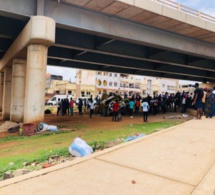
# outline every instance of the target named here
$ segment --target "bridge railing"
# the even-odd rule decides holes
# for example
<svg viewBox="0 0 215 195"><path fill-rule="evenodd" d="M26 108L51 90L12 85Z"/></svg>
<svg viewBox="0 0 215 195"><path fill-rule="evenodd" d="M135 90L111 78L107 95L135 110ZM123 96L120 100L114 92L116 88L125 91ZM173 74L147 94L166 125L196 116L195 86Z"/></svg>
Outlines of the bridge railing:
<svg viewBox="0 0 215 195"><path fill-rule="evenodd" d="M204 13L188 7L178 3L174 1L168 0L152 0L150 1L154 1L161 4L174 9L188 14L199 18L210 22L215 23L215 17Z"/></svg>

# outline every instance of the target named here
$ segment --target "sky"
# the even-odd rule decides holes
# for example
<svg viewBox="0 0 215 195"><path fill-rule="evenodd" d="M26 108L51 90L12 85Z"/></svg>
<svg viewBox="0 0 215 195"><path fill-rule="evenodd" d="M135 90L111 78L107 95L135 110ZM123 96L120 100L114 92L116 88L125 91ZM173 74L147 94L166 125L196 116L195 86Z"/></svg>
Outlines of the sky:
<svg viewBox="0 0 215 195"><path fill-rule="evenodd" d="M209 15L215 16L215 0L171 0L177 2L181 4L194 9L200 11ZM58 75L62 75L64 80L70 80L73 82L75 82L75 79L76 69L68 68L63 68L51 66L48 66L47 69L47 73ZM180 81L180 83L187 83L189 82L187 81ZM188 83L193 83L194 82L190 82Z"/></svg>
<svg viewBox="0 0 215 195"><path fill-rule="evenodd" d="M200 11L209 15L215 16L215 0L174 0L177 2L181 4L194 9Z"/></svg>

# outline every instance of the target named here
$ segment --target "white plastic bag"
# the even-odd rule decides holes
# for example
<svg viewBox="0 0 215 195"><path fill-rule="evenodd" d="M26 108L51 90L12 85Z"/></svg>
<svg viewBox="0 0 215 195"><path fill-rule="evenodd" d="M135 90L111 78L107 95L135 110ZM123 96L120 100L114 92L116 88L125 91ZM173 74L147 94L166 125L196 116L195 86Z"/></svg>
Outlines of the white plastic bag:
<svg viewBox="0 0 215 195"><path fill-rule="evenodd" d="M77 157L87 156L88 155L92 153L93 151L92 147L88 145L85 141L78 137L77 137L69 148L69 152L73 155Z"/></svg>

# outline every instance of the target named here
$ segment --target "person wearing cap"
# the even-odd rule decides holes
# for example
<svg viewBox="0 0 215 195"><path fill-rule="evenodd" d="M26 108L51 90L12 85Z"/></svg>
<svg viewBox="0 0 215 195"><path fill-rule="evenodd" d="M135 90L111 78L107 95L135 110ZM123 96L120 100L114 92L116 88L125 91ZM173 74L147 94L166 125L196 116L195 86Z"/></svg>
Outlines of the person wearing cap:
<svg viewBox="0 0 215 195"><path fill-rule="evenodd" d="M204 88L203 92L202 103L202 107L203 115L205 115L205 104L207 91L209 89L205 88Z"/></svg>
<svg viewBox="0 0 215 195"><path fill-rule="evenodd" d="M197 110L196 120L197 119L201 119L202 113L202 104L203 90L199 88L199 84L197 83L195 83L195 86L196 90L194 91L194 95L193 106L194 104Z"/></svg>

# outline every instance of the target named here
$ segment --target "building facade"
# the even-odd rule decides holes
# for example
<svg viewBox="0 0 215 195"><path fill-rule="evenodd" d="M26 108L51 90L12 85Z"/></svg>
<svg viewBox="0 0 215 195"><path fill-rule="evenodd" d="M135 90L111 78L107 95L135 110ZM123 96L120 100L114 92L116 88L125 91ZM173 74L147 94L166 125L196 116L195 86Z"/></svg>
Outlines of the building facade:
<svg viewBox="0 0 215 195"><path fill-rule="evenodd" d="M116 92L121 95L127 94L127 95L131 96L134 94L138 94L145 98L148 95L152 96L155 95L164 94L167 92L170 94L176 92L178 84L178 80L149 77L140 77L132 75L115 73L110 72L94 71L80 70L76 70L76 82L72 83L68 81L52 80L49 88L47 93L60 94L66 94L73 95L74 98L85 97L95 96L105 93Z"/></svg>

